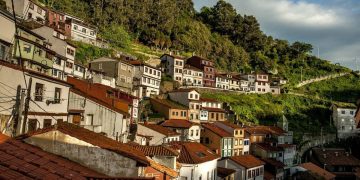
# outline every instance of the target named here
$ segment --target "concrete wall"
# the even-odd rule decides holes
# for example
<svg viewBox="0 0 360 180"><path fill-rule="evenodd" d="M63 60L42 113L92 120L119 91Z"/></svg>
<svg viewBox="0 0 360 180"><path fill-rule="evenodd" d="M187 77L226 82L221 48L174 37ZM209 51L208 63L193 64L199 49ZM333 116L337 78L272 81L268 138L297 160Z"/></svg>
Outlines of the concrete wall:
<svg viewBox="0 0 360 180"><path fill-rule="evenodd" d="M155 131L144 126L140 124L138 124L137 127L137 133L143 135L148 136L152 136L152 138L149 143L149 145L160 145L164 143L166 136Z"/></svg>
<svg viewBox="0 0 360 180"><path fill-rule="evenodd" d="M218 166L221 167L232 169L233 169L236 171L235 175L235 179L238 180L244 180L248 179L257 180L263 180L264 176L264 166L260 166L252 168L247 169L244 167L240 165L229 159L224 159L220 161L218 161ZM247 174L248 174L249 170L251 173L254 169L256 173L257 168L259 171L259 175L251 178L248 178ZM260 168L261 170L262 168L262 174L261 172Z"/></svg>
<svg viewBox="0 0 360 180"><path fill-rule="evenodd" d="M15 27L14 22L11 17L10 15L3 15L1 12L0 15L0 23L3 27L7 27L6 28L2 28L0 35L0 39L7 42L8 43L14 44Z"/></svg>
<svg viewBox="0 0 360 180"><path fill-rule="evenodd" d="M346 138L356 133L356 122L354 116L355 116L356 108L333 108L333 122L337 129L337 133L339 138Z"/></svg>
<svg viewBox="0 0 360 180"><path fill-rule="evenodd" d="M217 159L210 161L199 164L182 164L182 166L180 170L180 179L185 177L189 180L194 179L192 180L203 179L216 179L217 175L216 169L217 167Z"/></svg>
<svg viewBox="0 0 360 180"><path fill-rule="evenodd" d="M66 158L101 173L112 176L133 177L139 176L142 172L142 167L136 167L136 161L133 160L114 152L97 147L76 138L63 133L59 131L51 131L49 132L33 136L26 139L25 138L25 142L32 145L37 146L46 151Z"/></svg>
<svg viewBox="0 0 360 180"><path fill-rule="evenodd" d="M70 92L69 99L69 109L78 110L84 110L83 116L82 120L79 125L85 128L97 133L104 132L106 136L115 140L118 140L122 142L126 142L128 130L128 126L129 122L125 119L124 119L123 115L108 108L91 100L84 97L73 92ZM73 115L69 117L69 122L73 123L72 119ZM92 115L93 120L91 123L91 119L90 115Z"/></svg>

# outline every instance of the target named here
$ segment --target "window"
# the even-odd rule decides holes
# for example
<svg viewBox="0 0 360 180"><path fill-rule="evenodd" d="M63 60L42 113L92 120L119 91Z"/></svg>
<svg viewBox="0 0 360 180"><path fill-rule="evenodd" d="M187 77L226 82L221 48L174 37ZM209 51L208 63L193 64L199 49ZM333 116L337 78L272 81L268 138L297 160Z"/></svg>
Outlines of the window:
<svg viewBox="0 0 360 180"><path fill-rule="evenodd" d="M193 98L193 94L190 94L190 98L192 99Z"/></svg>
<svg viewBox="0 0 360 180"><path fill-rule="evenodd" d="M40 14L42 14L42 10L43 11L40 7L37 7L37 12Z"/></svg>
<svg viewBox="0 0 360 180"><path fill-rule="evenodd" d="M190 132L190 136L193 136L194 131L192 129Z"/></svg>
<svg viewBox="0 0 360 180"><path fill-rule="evenodd" d="M1 45L0 46L0 59L6 60L5 59L5 46Z"/></svg>
<svg viewBox="0 0 360 180"><path fill-rule="evenodd" d="M73 49L67 48L67 54L72 55L70 56L74 56L75 53Z"/></svg>
<svg viewBox="0 0 360 180"><path fill-rule="evenodd" d="M146 66L145 68L145 72L147 73L148 72L148 68Z"/></svg>
<svg viewBox="0 0 360 180"><path fill-rule="evenodd" d="M82 28L82 32L85 33L86 33L86 29L84 28Z"/></svg>
<svg viewBox="0 0 360 180"><path fill-rule="evenodd" d="M210 142L208 137L206 137L205 140L205 144L209 144Z"/></svg>
<svg viewBox="0 0 360 180"><path fill-rule="evenodd" d="M28 13L28 19L32 19L32 13Z"/></svg>
<svg viewBox="0 0 360 180"><path fill-rule="evenodd" d="M28 124L28 131L30 132L31 131L35 131L37 128L38 121L35 119L29 119Z"/></svg>
<svg viewBox="0 0 360 180"><path fill-rule="evenodd" d="M78 26L76 25L74 25L74 30L78 30Z"/></svg>
<svg viewBox="0 0 360 180"><path fill-rule="evenodd" d="M131 83L131 78L129 77L127 77L127 83Z"/></svg>
<svg viewBox="0 0 360 180"><path fill-rule="evenodd" d="M23 47L23 51L28 52L26 53L30 53L31 52L31 48L32 46L30 44L24 43Z"/></svg>
<svg viewBox="0 0 360 180"><path fill-rule="evenodd" d="M94 35L94 31L90 31L90 35L94 36L92 35Z"/></svg>
<svg viewBox="0 0 360 180"><path fill-rule="evenodd" d="M66 62L66 67L72 69L73 67L73 63L69 62Z"/></svg>
<svg viewBox="0 0 360 180"><path fill-rule="evenodd" d="M239 145L238 144L238 140L236 138L235 142L235 146Z"/></svg>
<svg viewBox="0 0 360 180"><path fill-rule="evenodd" d="M350 114L353 115L354 113L354 111L350 111Z"/></svg>
<svg viewBox="0 0 360 180"><path fill-rule="evenodd" d="M39 83L36 83L35 88L35 101L42 101L43 99L43 97L44 85Z"/></svg>
<svg viewBox="0 0 360 180"><path fill-rule="evenodd" d="M345 111L343 110L342 109L341 114L345 114Z"/></svg>
<svg viewBox="0 0 360 180"><path fill-rule="evenodd" d="M93 114L87 114L86 119L86 124L89 125L93 125L94 123L93 118Z"/></svg>
<svg viewBox="0 0 360 180"><path fill-rule="evenodd" d="M196 136L200 135L199 134L199 130L196 130Z"/></svg>
<svg viewBox="0 0 360 180"><path fill-rule="evenodd" d="M54 101L55 104L59 104L61 99L61 89L59 88L55 88Z"/></svg>
<svg viewBox="0 0 360 180"><path fill-rule="evenodd" d="M99 63L98 65L98 69L101 70L102 70L102 63Z"/></svg>
<svg viewBox="0 0 360 180"><path fill-rule="evenodd" d="M50 119L44 119L44 121L43 128L44 128L48 127L52 125L52 120Z"/></svg>
<svg viewBox="0 0 360 180"><path fill-rule="evenodd" d="M31 2L29 2L29 8L33 10L34 8L34 4Z"/></svg>

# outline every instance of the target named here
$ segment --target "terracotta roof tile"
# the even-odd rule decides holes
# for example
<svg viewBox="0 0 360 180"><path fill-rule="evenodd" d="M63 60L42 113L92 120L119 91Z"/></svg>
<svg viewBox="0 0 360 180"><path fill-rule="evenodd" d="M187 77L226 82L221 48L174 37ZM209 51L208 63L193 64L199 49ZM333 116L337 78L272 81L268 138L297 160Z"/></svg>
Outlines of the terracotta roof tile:
<svg viewBox="0 0 360 180"><path fill-rule="evenodd" d="M161 126L165 127L178 128L187 129L195 125L196 125L200 126L199 125L187 120L183 120L171 119L172 120L167 120L162 123L161 122Z"/></svg>
<svg viewBox="0 0 360 180"><path fill-rule="evenodd" d="M163 99L151 98L150 101L153 101L161 104L169 108L174 109L187 110L189 109L185 106L175 102L167 99Z"/></svg>
<svg viewBox="0 0 360 180"><path fill-rule="evenodd" d="M272 152L277 151L275 152L283 151L283 148L276 146L272 146L271 144L267 143L253 143L253 145L266 151L270 151Z"/></svg>
<svg viewBox="0 0 360 180"><path fill-rule="evenodd" d="M170 168L160 164L153 160L149 158L148 159L149 163L150 161L150 166L155 169L170 176L174 178L177 178L179 174L178 172Z"/></svg>
<svg viewBox="0 0 360 180"><path fill-rule="evenodd" d="M326 179L335 179L336 176L330 172L327 171L320 167L319 167L316 165L310 162L306 163L304 163L299 165L299 166L304 168L316 174L325 178Z"/></svg>
<svg viewBox="0 0 360 180"><path fill-rule="evenodd" d="M169 147L164 146L166 145L152 146L148 146L136 145L132 145L132 147L138 150L143 152L146 156L151 156L149 157L156 156L178 156L179 154L179 152Z"/></svg>
<svg viewBox="0 0 360 180"><path fill-rule="evenodd" d="M266 134L271 134L279 136L279 135L283 135L287 132L281 128L276 126L257 126L248 128L250 131L252 130L256 132L256 131L263 132L269 132Z"/></svg>
<svg viewBox="0 0 360 180"><path fill-rule="evenodd" d="M326 163L328 165L333 165L356 166L360 166L360 160L356 158L352 155L346 152L345 149L341 149L329 148L325 149L317 148L313 148L313 153L322 164Z"/></svg>
<svg viewBox="0 0 360 180"><path fill-rule="evenodd" d="M172 148L180 150L180 155L178 159L178 162L184 164L198 164L218 159L220 157L205 146L199 143L195 142L169 142L172 147Z"/></svg>
<svg viewBox="0 0 360 180"><path fill-rule="evenodd" d="M162 134L166 136L176 136L180 135L180 134L171 130L160 125L155 124L151 124L146 123L142 124L139 124L150 129L157 132Z"/></svg>
<svg viewBox="0 0 360 180"><path fill-rule="evenodd" d="M267 164L269 164L269 165L278 169L280 169L286 166L286 165L281 162L276 160L277 159L270 158L266 158L264 159L260 159L263 161Z"/></svg>
<svg viewBox="0 0 360 180"><path fill-rule="evenodd" d="M105 136L86 129L73 124L68 123L64 122L60 122L55 126L51 126L47 128L38 130L21 136L20 135L19 139L25 139L32 136L48 132L57 130L65 134L69 135L78 139L86 142L95 146L115 152L134 160L144 165L148 165L149 163L146 157L143 152L137 150L126 144L116 141ZM46 163L41 161L37 163Z"/></svg>
<svg viewBox="0 0 360 180"><path fill-rule="evenodd" d="M234 169L230 169L221 167L217 167L217 176L223 178L225 178L235 173L236 171Z"/></svg>
<svg viewBox="0 0 360 180"><path fill-rule="evenodd" d="M248 169L251 168L260 166L265 165L265 163L259 159L252 155L243 155L239 156L233 156L228 159L230 159L236 163Z"/></svg>
<svg viewBox="0 0 360 180"><path fill-rule="evenodd" d="M215 123L220 123L224 125L232 128L233 129L240 129L244 128L240 126L242 125L238 125L228 121L219 121Z"/></svg>
<svg viewBox="0 0 360 180"><path fill-rule="evenodd" d="M204 110L211 112L221 112L225 113L226 111L224 109L218 108L202 107L201 109Z"/></svg>
<svg viewBox="0 0 360 180"><path fill-rule="evenodd" d="M41 149L36 147L17 140L11 139L7 139L9 140L0 143L0 179L31 179L56 178L79 179L86 179L87 176L102 176L107 177L102 174L89 169L69 160L63 158L46 152ZM33 155L32 153L35 152L42 152L37 154L41 154L44 156ZM25 151L30 148L33 151ZM11 147L12 151L9 151L9 146ZM42 161L46 163L36 163ZM25 147L25 150L22 148Z"/></svg>
<svg viewBox="0 0 360 180"><path fill-rule="evenodd" d="M228 132L227 132L221 128L211 123L205 123L201 125L203 126L202 127L210 131L223 138L224 137L233 137L233 134L232 134Z"/></svg>

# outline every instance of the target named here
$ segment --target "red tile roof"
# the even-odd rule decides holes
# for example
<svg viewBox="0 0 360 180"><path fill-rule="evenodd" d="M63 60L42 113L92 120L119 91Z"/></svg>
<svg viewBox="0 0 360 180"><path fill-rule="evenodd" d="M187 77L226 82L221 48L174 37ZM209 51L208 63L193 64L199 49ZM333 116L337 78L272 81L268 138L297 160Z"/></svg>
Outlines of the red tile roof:
<svg viewBox="0 0 360 180"><path fill-rule="evenodd" d="M220 158L220 157L205 146L199 143L195 142L169 142L172 147L172 148L180 150L180 155L178 159L177 159L179 163L186 164L199 164L210 161Z"/></svg>
<svg viewBox="0 0 360 180"><path fill-rule="evenodd" d="M328 165L333 165L354 166L360 166L360 160L345 151L345 149L328 148L324 149L318 148L314 148L312 149L314 156L316 156L318 161L322 164L326 163Z"/></svg>
<svg viewBox="0 0 360 180"><path fill-rule="evenodd" d="M286 165L285 164L281 162L276 160L277 159L270 158L266 158L261 160L263 161L267 164L271 165L271 166L276 168L279 169L284 168Z"/></svg>
<svg viewBox="0 0 360 180"><path fill-rule="evenodd" d="M200 72L202 72L202 70L193 66L189 65L190 64L185 64L184 67L184 69L188 69Z"/></svg>
<svg viewBox="0 0 360 180"><path fill-rule="evenodd" d="M250 134L255 133L256 135L257 131L259 133L271 134L273 135L280 136L286 134L287 132L281 128L276 126L253 126L255 127L251 127L247 128L247 130Z"/></svg>
<svg viewBox="0 0 360 180"><path fill-rule="evenodd" d="M143 152L145 155L150 157L155 156L178 156L179 154L179 152L169 147L163 146L165 145L153 146L148 146L136 145L132 145L132 147L138 150Z"/></svg>
<svg viewBox="0 0 360 180"><path fill-rule="evenodd" d="M158 103L167 107L173 109L188 110L189 109L185 106L173 101L166 99L162 99L152 98L149 100L157 103Z"/></svg>
<svg viewBox="0 0 360 180"><path fill-rule="evenodd" d="M233 129L240 129L244 128L241 126L228 121L219 121L215 123L220 123L224 125L232 128Z"/></svg>
<svg viewBox="0 0 360 180"><path fill-rule="evenodd" d="M272 146L271 144L267 143L253 143L253 145L264 150L268 152L273 152L277 151L276 152L282 151L284 150L280 147L276 146Z"/></svg>
<svg viewBox="0 0 360 180"><path fill-rule="evenodd" d="M59 131L63 133L98 147L117 153L134 160L141 164L145 166L150 165L146 157L143 152L133 148L129 145L116 141L105 136L86 129L70 123L64 122L58 122L58 124L47 128L42 129L23 135L18 138L21 139L25 139L32 136L41 134L52 131Z"/></svg>
<svg viewBox="0 0 360 180"><path fill-rule="evenodd" d="M224 113L227 111L223 110L225 109L217 108L203 107L200 109L205 110L209 112L220 112Z"/></svg>
<svg viewBox="0 0 360 180"><path fill-rule="evenodd" d="M125 115L128 115L127 108L120 108L120 103L129 105L129 102L125 101L126 100L121 100L117 98L112 98L107 96L107 92L113 90L113 88L100 84L93 84L89 83L86 81L78 79L72 77L68 77L66 81L72 85L73 85L73 89L71 91L82 96L84 96L108 108Z"/></svg>
<svg viewBox="0 0 360 180"><path fill-rule="evenodd" d="M9 140L0 143L0 179L87 179L87 177L102 177L107 178L107 176L87 168L76 163L56 155L51 154L46 152L39 148L25 143L18 140L8 139Z"/></svg>
<svg viewBox="0 0 360 180"><path fill-rule="evenodd" d="M5 135L1 133L0 134L0 143L2 143L8 140L9 138L10 140L10 137Z"/></svg>
<svg viewBox="0 0 360 180"><path fill-rule="evenodd" d="M183 120L171 119L172 120L167 120L162 123L161 122L161 126L166 127L175 128L188 129L193 126L195 125L200 126L199 124L196 124L192 122L187 120Z"/></svg>
<svg viewBox="0 0 360 180"><path fill-rule="evenodd" d="M265 165L265 163L259 159L252 155L242 155L240 156L233 156L229 158L229 159L242 166L248 169L260 166Z"/></svg>
<svg viewBox="0 0 360 180"><path fill-rule="evenodd" d="M214 99L201 97L200 100L200 101L205 102L220 102Z"/></svg>
<svg viewBox="0 0 360 180"><path fill-rule="evenodd" d="M170 176L174 178L177 178L179 175L179 173L175 170L165 166L149 158L148 159L150 163L150 166L160 172Z"/></svg>
<svg viewBox="0 0 360 180"><path fill-rule="evenodd" d="M143 124L139 124L150 129L157 132L162 134L166 136L176 136L180 135L180 134L171 130L160 125L154 124L149 124L145 123Z"/></svg>
<svg viewBox="0 0 360 180"><path fill-rule="evenodd" d="M304 163L299 165L299 166L304 168L316 174L325 178L326 179L335 179L336 175L332 174L332 173L327 171L320 167L310 162L306 163Z"/></svg>
<svg viewBox="0 0 360 180"><path fill-rule="evenodd" d="M206 123L202 124L202 126L203 128L208 130L223 138L224 137L233 137L233 133L232 135L231 133L227 132L221 128L211 123Z"/></svg>
<svg viewBox="0 0 360 180"><path fill-rule="evenodd" d="M217 176L223 178L225 178L235 173L236 171L237 170L220 167L217 167Z"/></svg>
<svg viewBox="0 0 360 180"><path fill-rule="evenodd" d="M263 129L258 129L253 127L249 127L244 130L251 135L264 135L269 134L271 133L267 130Z"/></svg>

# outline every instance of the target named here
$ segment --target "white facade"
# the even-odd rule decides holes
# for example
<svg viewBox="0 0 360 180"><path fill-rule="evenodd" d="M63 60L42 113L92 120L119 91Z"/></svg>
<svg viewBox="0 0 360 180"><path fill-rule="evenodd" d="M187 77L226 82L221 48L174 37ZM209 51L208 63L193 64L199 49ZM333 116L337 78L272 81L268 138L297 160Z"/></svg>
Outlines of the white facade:
<svg viewBox="0 0 360 180"><path fill-rule="evenodd" d="M223 76L218 76L217 74L216 79L216 87L221 89L228 90L229 90L230 86L229 79L227 77Z"/></svg>
<svg viewBox="0 0 360 180"><path fill-rule="evenodd" d="M202 87L203 85L203 72L194 68L187 66L185 66L183 72L183 85L190 86L197 86Z"/></svg>
<svg viewBox="0 0 360 180"><path fill-rule="evenodd" d="M83 111L80 123L78 125L87 129L93 131L97 133L105 133L106 136L115 140L125 143L127 139L129 122L126 120L122 114L106 107L105 106L74 92L70 92L69 99L69 111L74 110ZM69 115L69 122L75 124L78 122L74 122L75 118L73 117L76 115Z"/></svg>
<svg viewBox="0 0 360 180"><path fill-rule="evenodd" d="M174 80L180 83L181 85L183 82L183 73L184 65L185 63L183 59L177 58L173 56L169 55L164 55L161 57L161 61L163 65L164 71L164 73L171 76L173 80Z"/></svg>
<svg viewBox="0 0 360 180"><path fill-rule="evenodd" d="M351 136L355 135L357 133L356 124L355 118L356 108L338 107L334 105L333 108L333 112L332 119L333 117L333 122L337 129L337 132L338 138L342 139Z"/></svg>
<svg viewBox="0 0 360 180"><path fill-rule="evenodd" d="M240 85L240 91L242 91L250 93L254 93L256 92L255 87L256 76L253 74L245 74L247 75L243 75L241 76Z"/></svg>
<svg viewBox="0 0 360 180"><path fill-rule="evenodd" d="M164 143L168 143L174 141L179 141L180 139L180 135L168 136L167 136L149 128L141 124L137 124L137 133L143 135L152 137L149 143L149 145L160 145Z"/></svg>
<svg viewBox="0 0 360 180"><path fill-rule="evenodd" d="M10 61L11 59L11 46L14 44L15 40L15 24L11 15L11 14L0 10L0 23L3 27L7 27L6 28L2 28L0 35L0 60Z"/></svg>
<svg viewBox="0 0 360 180"><path fill-rule="evenodd" d="M25 78L28 85L30 77L32 78L31 89L30 93L32 101L30 101L29 108L29 113L25 128L25 133L29 130L35 130L42 127L52 125L56 123L56 121L66 121L67 119L68 97L70 85L63 81L57 80L47 76L43 75L39 75L25 71ZM22 71L20 69L16 69L3 65L0 74L0 80L2 88L0 88L0 92L2 96L15 97L17 87L20 86L22 90L27 88L24 80ZM11 115L11 109L14 105L15 101L9 101L9 102L1 104L2 110L1 114L6 115ZM22 129L22 120L19 128ZM2 109L10 109L8 110L4 110ZM6 100L11 100L11 98Z"/></svg>
<svg viewBox="0 0 360 180"><path fill-rule="evenodd" d="M231 75L228 75L230 79L229 80L229 89L232 90L240 90L240 79L235 78Z"/></svg>
<svg viewBox="0 0 360 180"><path fill-rule="evenodd" d="M78 64L74 64L74 71L73 75L76 77L84 79L85 77L85 73L86 75L87 68L83 66Z"/></svg>
<svg viewBox="0 0 360 180"><path fill-rule="evenodd" d="M267 74L256 74L255 89L256 93L262 94L271 92L269 77Z"/></svg>
<svg viewBox="0 0 360 180"><path fill-rule="evenodd" d="M242 166L235 162L230 159L225 159L218 161L218 166L221 167L235 170L235 179L238 180L263 180L264 178L264 167L263 165L247 169L247 168ZM254 172L254 176L253 174Z"/></svg>
<svg viewBox="0 0 360 180"><path fill-rule="evenodd" d="M161 70L145 64L141 64L139 65L134 65L135 67L135 76L138 80L138 84L135 84L139 87L137 97L141 98L144 97L149 97L152 95L159 95L161 80Z"/></svg>
<svg viewBox="0 0 360 180"><path fill-rule="evenodd" d="M29 0L15 0L14 2L14 6L16 15L22 19L27 20L33 20L42 24L44 24L46 19L46 9L40 6L39 4ZM12 11L12 0L5 0L7 8L10 11Z"/></svg>
<svg viewBox="0 0 360 180"><path fill-rule="evenodd" d="M250 153L250 148L251 144L250 143L250 139L248 138L244 138L243 143L244 144L243 147L243 152L242 150L243 155L251 154Z"/></svg>
<svg viewBox="0 0 360 180"><path fill-rule="evenodd" d="M74 19L72 19L71 24L71 39L76 40L74 41L79 41L92 44L95 45L96 43L97 32L96 28L91 27L88 25Z"/></svg>
<svg viewBox="0 0 360 180"><path fill-rule="evenodd" d="M202 179L207 180L205 179L211 180L215 180L217 177L217 170L216 172L217 164L217 159L214 159L214 160L206 162L199 164L182 164L180 171L180 179L186 179L191 180L191 179L195 180Z"/></svg>
<svg viewBox="0 0 360 180"><path fill-rule="evenodd" d="M115 78L107 76L104 75L100 73L96 73L88 71L86 73L86 79L90 79L92 83L96 83L101 84L114 88L116 87L116 82Z"/></svg>

